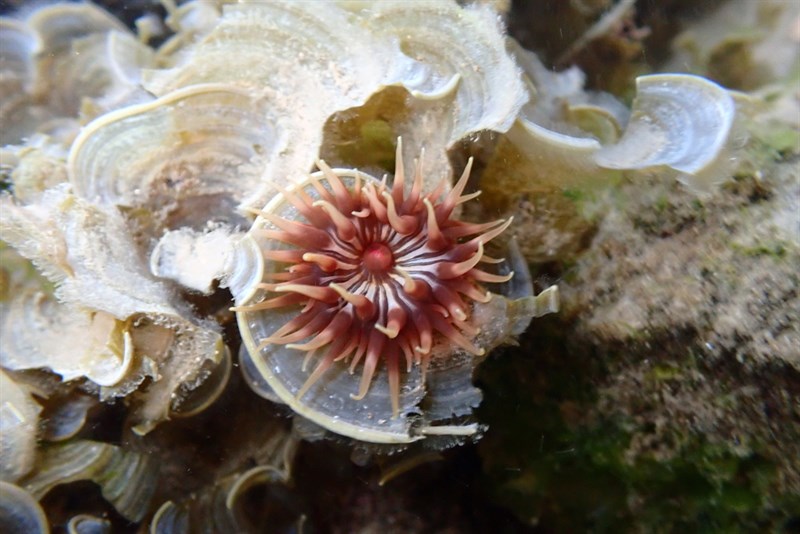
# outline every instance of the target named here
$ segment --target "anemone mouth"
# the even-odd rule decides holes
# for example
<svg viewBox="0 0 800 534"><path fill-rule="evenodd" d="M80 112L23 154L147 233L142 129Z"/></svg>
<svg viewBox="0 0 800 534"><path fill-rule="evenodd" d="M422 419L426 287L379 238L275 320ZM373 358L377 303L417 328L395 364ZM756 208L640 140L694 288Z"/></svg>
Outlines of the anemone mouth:
<svg viewBox="0 0 800 534"><path fill-rule="evenodd" d="M366 397L378 366L384 364L387 372L393 416L398 416L402 374L418 364L425 375L435 345L443 341L473 355L483 355L483 350L472 342L480 330L470 321L471 301L487 302L491 295L480 284L505 282L514 274L500 277L477 268L480 263L497 262L484 254L484 244L504 231L512 220L500 220L485 224L468 223L451 218L456 206L477 196L462 194L469 178L472 162L471 158L459 180L447 194L444 180L428 194L422 191L423 176L419 161L408 189L398 140L396 173L391 187L355 172L347 184L341 171L334 171L322 161L316 162L326 183L314 174L309 177L313 195L303 188L279 189L283 201L292 206L297 217L283 217L262 211L258 213L270 226L256 230L260 237L277 245L261 250L265 260L279 266L258 285L268 295L260 302L239 306L236 311L256 312L291 307L302 309L269 336L258 340L258 350L275 343L299 351L304 358L303 369L316 357L316 365L295 396L300 400L332 365L347 365L351 374L361 368L360 388L350 396L357 401Z"/></svg>

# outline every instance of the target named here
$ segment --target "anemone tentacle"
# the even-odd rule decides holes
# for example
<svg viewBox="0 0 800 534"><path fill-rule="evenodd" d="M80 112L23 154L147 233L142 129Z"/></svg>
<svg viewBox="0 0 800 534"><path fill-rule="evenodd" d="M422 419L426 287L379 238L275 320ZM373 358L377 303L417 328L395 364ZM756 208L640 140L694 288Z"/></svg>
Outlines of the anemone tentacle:
<svg viewBox="0 0 800 534"><path fill-rule="evenodd" d="M380 363L386 367L394 416L399 412L401 373L415 364L427 369L435 343L444 341L476 356L484 353L473 341L479 330L469 322L470 305L465 300L485 302L492 296L480 282L500 282L509 279L477 269L478 264L498 262L484 255L484 245L505 230L512 221L502 220L480 225L450 218L456 206L475 198L479 193L463 195L473 162L471 158L453 189L444 194L442 186L427 194L423 193L421 159L417 160L413 180L406 196L401 140L398 140L395 176L392 185L363 182L358 172L350 189L324 161L316 162L331 189L327 189L315 176L310 182L319 198L314 199L301 189L280 192L298 211L304 221L291 221L275 215L262 214L274 227L261 234L293 248L264 250L265 259L287 265L286 270L267 275L260 287L274 294L262 302L242 307L251 310L303 305L305 309L259 345L280 344L301 351L319 353L317 364L296 395L300 399L332 365L347 364L352 374L361 365L362 377L355 399L364 399Z"/></svg>

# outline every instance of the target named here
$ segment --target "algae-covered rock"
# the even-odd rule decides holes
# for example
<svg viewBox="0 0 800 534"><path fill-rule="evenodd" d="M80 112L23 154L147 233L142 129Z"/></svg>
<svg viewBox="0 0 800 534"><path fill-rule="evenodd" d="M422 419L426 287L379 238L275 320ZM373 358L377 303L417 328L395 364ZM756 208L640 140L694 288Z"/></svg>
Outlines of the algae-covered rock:
<svg viewBox="0 0 800 534"><path fill-rule="evenodd" d="M800 149L796 91L791 84L771 92L772 107L757 109L747 123L733 177L716 193L699 199L657 173L633 176L615 188L581 197L582 210L601 214L589 244L568 262L548 265L548 275L559 275L564 298L562 313L543 322L521 342L522 357L494 359L481 374L482 387L487 394L482 415L494 425L479 446L495 499L513 509L519 517L547 531L615 530L622 529L669 532L687 529L713 531L782 531L797 525L800 500L800 303L798 266L800 262ZM516 376L513 384L502 377Z"/></svg>

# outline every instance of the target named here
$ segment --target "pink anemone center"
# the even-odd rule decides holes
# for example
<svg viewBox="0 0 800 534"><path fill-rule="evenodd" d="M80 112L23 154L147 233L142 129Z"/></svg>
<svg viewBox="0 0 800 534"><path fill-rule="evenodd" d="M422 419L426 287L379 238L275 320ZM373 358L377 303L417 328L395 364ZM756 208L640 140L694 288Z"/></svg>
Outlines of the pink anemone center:
<svg viewBox="0 0 800 534"><path fill-rule="evenodd" d="M363 263L365 268L373 274L387 273L392 266L394 260L391 249L386 245L382 243L373 243L368 246L363 255Z"/></svg>

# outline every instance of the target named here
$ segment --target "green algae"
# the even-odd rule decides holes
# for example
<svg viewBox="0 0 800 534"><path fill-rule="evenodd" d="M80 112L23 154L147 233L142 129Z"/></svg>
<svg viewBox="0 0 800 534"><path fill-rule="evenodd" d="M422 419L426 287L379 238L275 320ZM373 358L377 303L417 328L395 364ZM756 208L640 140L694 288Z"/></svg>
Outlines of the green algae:
<svg viewBox="0 0 800 534"><path fill-rule="evenodd" d="M752 246L744 246L734 243L731 246L735 252L751 257L765 256L780 259L786 257L787 253L791 246L791 245L784 241L776 241L772 242L764 242L756 244Z"/></svg>
<svg viewBox="0 0 800 534"><path fill-rule="evenodd" d="M767 445L755 442L744 453L734 445L709 442L703 434L673 427L674 441L680 444L671 456L663 458L647 450L631 456L632 438L637 433L646 433L649 428L619 415L586 418L583 414L592 412L599 392L592 385L608 372L601 365L585 362L591 355L569 354L566 361L558 356L557 325L551 324L548 333L533 336L538 348L526 359L498 358L486 364L480 374L486 396L480 415L492 421L492 430L479 445L493 499L513 510L522 520L548 531L608 531L679 532L685 529L702 532L744 532L758 529L779 530L787 525L800 505L799 497L776 492L780 477L778 468L763 452ZM655 381L683 380L679 366L656 365L653 371ZM512 373L520 379L516 384L502 378Z"/></svg>

